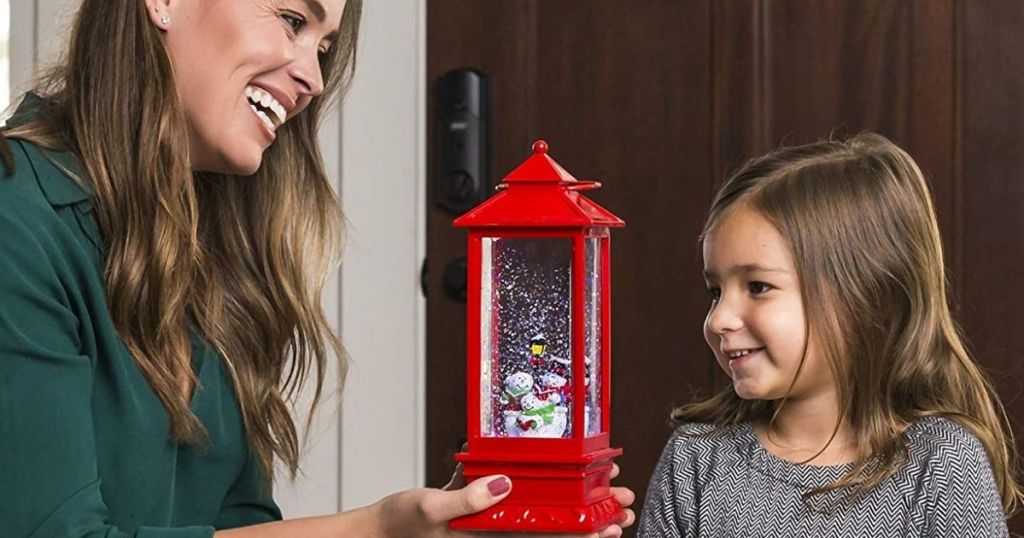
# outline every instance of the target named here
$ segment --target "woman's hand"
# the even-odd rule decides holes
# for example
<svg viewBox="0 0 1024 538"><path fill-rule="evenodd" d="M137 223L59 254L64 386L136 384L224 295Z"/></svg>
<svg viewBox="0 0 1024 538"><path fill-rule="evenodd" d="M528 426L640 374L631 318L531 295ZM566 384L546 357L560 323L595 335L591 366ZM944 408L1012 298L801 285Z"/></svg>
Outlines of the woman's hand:
<svg viewBox="0 0 1024 538"><path fill-rule="evenodd" d="M520 535L509 533L470 533L451 531L446 527L449 521L458 517L479 512L499 502L510 493L512 485L506 476L498 475L481 478L462 488L461 468L457 470L452 480L444 489L424 488L406 491L389 496L371 507L380 529L380 538L404 537L442 538L495 536L500 538L537 537L608 538L622 536L622 529L635 523L635 515L629 507L635 500L634 494L626 488L612 487L611 491L616 501L624 507L622 521L596 533L569 535L538 534ZM610 475L615 478L620 471L615 464Z"/></svg>

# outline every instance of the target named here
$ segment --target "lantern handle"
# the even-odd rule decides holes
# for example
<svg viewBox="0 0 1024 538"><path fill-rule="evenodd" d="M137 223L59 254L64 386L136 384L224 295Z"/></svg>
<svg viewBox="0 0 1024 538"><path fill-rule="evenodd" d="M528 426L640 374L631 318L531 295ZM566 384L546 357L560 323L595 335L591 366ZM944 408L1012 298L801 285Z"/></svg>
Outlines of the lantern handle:
<svg viewBox="0 0 1024 538"><path fill-rule="evenodd" d="M598 189L602 186L600 182L588 180L578 180L576 181L560 181L557 185L564 187L568 190L573 191L582 191ZM503 182L494 187L495 191L501 191L505 190L509 187L508 183Z"/></svg>
<svg viewBox="0 0 1024 538"><path fill-rule="evenodd" d="M601 183L597 181L587 180L579 180L574 182L562 182L568 190L577 191L595 190L601 187Z"/></svg>

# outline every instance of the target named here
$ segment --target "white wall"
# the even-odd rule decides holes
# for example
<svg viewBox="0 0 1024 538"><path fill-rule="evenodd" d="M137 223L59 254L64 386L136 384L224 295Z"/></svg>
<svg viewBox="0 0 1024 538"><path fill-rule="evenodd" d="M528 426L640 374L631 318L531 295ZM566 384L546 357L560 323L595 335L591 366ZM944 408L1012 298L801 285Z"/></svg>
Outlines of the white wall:
<svg viewBox="0 0 1024 538"><path fill-rule="evenodd" d="M10 94L13 100L25 89L24 84L31 76L35 61L35 20L35 6L33 2L16 0L9 2L10 16L9 52L10 68ZM7 103L1 103L0 109L6 108Z"/></svg>
<svg viewBox="0 0 1024 538"><path fill-rule="evenodd" d="M329 173L335 178L349 221L349 240L342 271L330 283L323 299L329 316L339 331L353 361L340 412L336 385L327 385L327 396L312 430L303 463L304 474L293 484L278 484L276 496L287 517L330 513L367 504L389 493L422 485L424 478L424 304L418 289L419 269L425 246L424 193L425 0L366 0L356 79L342 109L325 122L321 142ZM64 46L64 27L78 0L12 0L11 48L12 88L23 91L32 69L54 58Z"/></svg>
<svg viewBox="0 0 1024 538"><path fill-rule="evenodd" d="M342 426L342 507L361 506L396 490L419 486L424 481L424 305L419 288L419 268L425 253L424 151L425 5L424 0L368 0L364 2L364 19L354 84L344 107L342 127L342 197L351 226L347 251L342 270L342 338L354 359L345 393Z"/></svg>

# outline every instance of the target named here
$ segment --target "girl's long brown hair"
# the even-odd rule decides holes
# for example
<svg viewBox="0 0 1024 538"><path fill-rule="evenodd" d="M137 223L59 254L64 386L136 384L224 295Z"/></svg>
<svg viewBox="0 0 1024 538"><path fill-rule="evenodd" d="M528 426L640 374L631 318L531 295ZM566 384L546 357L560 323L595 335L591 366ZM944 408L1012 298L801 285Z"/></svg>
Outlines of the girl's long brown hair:
<svg viewBox="0 0 1024 538"><path fill-rule="evenodd" d="M914 159L883 136L868 133L843 141L828 141L778 150L744 164L721 188L713 201L703 237L740 201L761 212L789 242L799 275L809 334L813 334L836 379L840 419L848 422L859 442L857 459L849 473L831 486L810 492L807 497L848 487L854 496L863 494L889 477L908 456L902 433L904 425L926 416L947 416L969 430L984 444L1007 516L1018 509L1023 494L1018 482L1015 444L1005 411L989 380L969 354L948 305L946 280L939 231L929 188ZM730 386L710 399L676 408L672 417L677 421L728 425L749 421L771 422L785 398L778 402L742 400Z"/></svg>
<svg viewBox="0 0 1024 538"><path fill-rule="evenodd" d="M188 151L187 126L182 113L171 62L160 31L153 26L140 0L84 0L73 24L65 58L41 76L34 91L43 99L36 120L3 133L5 137L26 139L44 147L70 152L79 158L96 193L96 216L106 242L104 275L108 306L119 334L169 415L172 438L177 442L202 443L206 433L191 409L186 388L197 383L191 365L191 334L196 331L225 358L240 404L248 440L269 484L274 456L281 458L294 478L299 463L299 437L288 406L310 373L315 379L314 409L319 400L327 363L332 352L339 360L342 383L346 370L346 357L322 310L320 295L328 273L338 261L343 219L318 148L317 131L325 110L347 86L353 72L362 0L346 1L338 41L320 61L326 89L306 110L277 129L277 140L264 154L261 169L250 177L192 172Z"/></svg>

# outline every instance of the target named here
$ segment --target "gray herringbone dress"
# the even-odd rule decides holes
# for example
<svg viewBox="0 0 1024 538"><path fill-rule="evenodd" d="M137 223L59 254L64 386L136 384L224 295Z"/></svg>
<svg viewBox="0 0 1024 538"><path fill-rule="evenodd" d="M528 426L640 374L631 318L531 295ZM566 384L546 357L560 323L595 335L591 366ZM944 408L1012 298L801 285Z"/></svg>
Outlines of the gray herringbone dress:
<svg viewBox="0 0 1024 538"><path fill-rule="evenodd" d="M856 503L847 503L828 515L809 510L800 494L835 481L850 469L850 465L823 467L793 464L771 455L758 441L750 423L724 427L690 423L679 427L670 439L652 476L638 529L640 538L743 537L954 537L959 538L1008 536L1000 499L983 445L969 432L951 419L931 417L918 420L904 432L910 456L903 468ZM817 497L815 503L823 505L842 498L839 493Z"/></svg>

